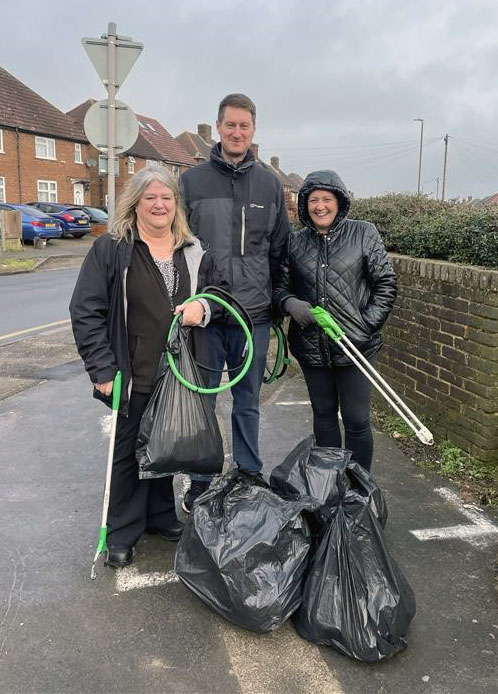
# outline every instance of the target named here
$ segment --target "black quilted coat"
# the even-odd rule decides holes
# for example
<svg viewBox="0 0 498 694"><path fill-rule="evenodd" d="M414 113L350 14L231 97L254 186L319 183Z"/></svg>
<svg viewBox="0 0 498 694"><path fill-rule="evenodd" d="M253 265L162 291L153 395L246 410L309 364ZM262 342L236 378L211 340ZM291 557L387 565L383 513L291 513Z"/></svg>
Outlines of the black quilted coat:
<svg viewBox="0 0 498 694"><path fill-rule="evenodd" d="M347 219L351 197L340 177L334 171L318 171L309 175L300 190L298 200L299 217L305 228L290 234L282 256L280 272L273 295L274 305L281 313L285 313L283 306L286 299L292 297L307 301L313 306L321 306L328 310L350 339L367 358L380 350L382 344L380 330L391 310L396 296L396 277L378 232L373 224L363 221ZM291 352L300 363L311 366L345 365L350 363L340 348L332 342L316 324L302 330L295 321L291 320L289 330L289 345ZM339 202L339 211L328 234L317 233L308 214L307 201L311 192L317 189L333 191Z"/></svg>

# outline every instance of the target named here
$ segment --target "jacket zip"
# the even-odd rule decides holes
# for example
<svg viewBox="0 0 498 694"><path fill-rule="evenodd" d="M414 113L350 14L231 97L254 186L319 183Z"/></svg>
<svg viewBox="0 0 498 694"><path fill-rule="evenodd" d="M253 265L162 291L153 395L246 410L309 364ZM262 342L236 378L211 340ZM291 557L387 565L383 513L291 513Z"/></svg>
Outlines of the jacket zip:
<svg viewBox="0 0 498 694"><path fill-rule="evenodd" d="M123 303L125 323L125 328L128 336L128 317L127 313L128 309L127 284L127 277L129 266L125 266L123 273ZM131 396L133 382L131 366L131 360L128 352L129 367L130 377L127 391L128 399L128 405L130 400Z"/></svg>
<svg viewBox="0 0 498 694"><path fill-rule="evenodd" d="M244 256L245 248L245 221L246 223L245 214L245 206L242 206L242 218L241 239L241 256Z"/></svg>
<svg viewBox="0 0 498 694"><path fill-rule="evenodd" d="M322 287L323 297L318 297L320 304L323 309L328 310L327 281L328 250L328 234L326 235L321 235L318 239L322 242L323 248L322 262L323 274L322 273L323 283ZM320 337L321 337L324 348L324 352L325 362L329 368L331 365L329 342L328 338L324 333ZM320 252L317 256L318 263L320 263ZM317 277L318 275L318 267L317 269Z"/></svg>

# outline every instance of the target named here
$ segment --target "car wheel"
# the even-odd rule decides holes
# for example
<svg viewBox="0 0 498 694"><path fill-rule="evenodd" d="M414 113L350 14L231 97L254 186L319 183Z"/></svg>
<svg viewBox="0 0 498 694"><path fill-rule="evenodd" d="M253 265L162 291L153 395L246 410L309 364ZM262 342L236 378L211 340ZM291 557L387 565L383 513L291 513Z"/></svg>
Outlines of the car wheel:
<svg viewBox="0 0 498 694"><path fill-rule="evenodd" d="M83 233L72 233L73 237L77 239L81 238L86 235Z"/></svg>

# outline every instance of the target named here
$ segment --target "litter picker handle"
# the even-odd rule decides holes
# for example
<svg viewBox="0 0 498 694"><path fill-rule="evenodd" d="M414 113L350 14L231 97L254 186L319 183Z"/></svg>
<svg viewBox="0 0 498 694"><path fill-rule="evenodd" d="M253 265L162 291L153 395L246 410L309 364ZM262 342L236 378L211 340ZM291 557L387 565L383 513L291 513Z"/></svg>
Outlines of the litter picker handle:
<svg viewBox="0 0 498 694"><path fill-rule="evenodd" d="M113 384L112 399L112 408L113 412L118 412L119 408L121 394L122 382L122 374L120 370L118 370L115 376Z"/></svg>
<svg viewBox="0 0 498 694"><path fill-rule="evenodd" d="M349 339L330 314L324 308L316 307L310 310L317 323L325 332L343 351L348 358L355 364L399 415L414 432L421 442L431 446L434 442L432 434L380 375Z"/></svg>
<svg viewBox="0 0 498 694"><path fill-rule="evenodd" d="M110 489L116 432L118 414L121 396L122 382L122 373L118 370L113 381L111 427L104 492L102 516L98 542L96 551L91 570L91 579L96 579L95 565L100 554L106 551L107 521L110 493Z"/></svg>

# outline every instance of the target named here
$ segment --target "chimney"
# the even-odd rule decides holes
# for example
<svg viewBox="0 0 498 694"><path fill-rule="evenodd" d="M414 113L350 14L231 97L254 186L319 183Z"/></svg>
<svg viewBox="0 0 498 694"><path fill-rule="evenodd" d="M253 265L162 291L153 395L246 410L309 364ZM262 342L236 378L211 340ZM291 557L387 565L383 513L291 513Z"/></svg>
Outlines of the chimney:
<svg viewBox="0 0 498 694"><path fill-rule="evenodd" d="M250 146L250 148L254 155L255 159L258 159L259 157L259 145L254 143L253 142Z"/></svg>
<svg viewBox="0 0 498 694"><path fill-rule="evenodd" d="M280 168L279 165L279 157L273 156L272 158L271 156L270 162L272 167L278 170Z"/></svg>
<svg viewBox="0 0 498 694"><path fill-rule="evenodd" d="M197 133L203 140L209 144L212 142L211 126L207 124L198 124L197 127Z"/></svg>

